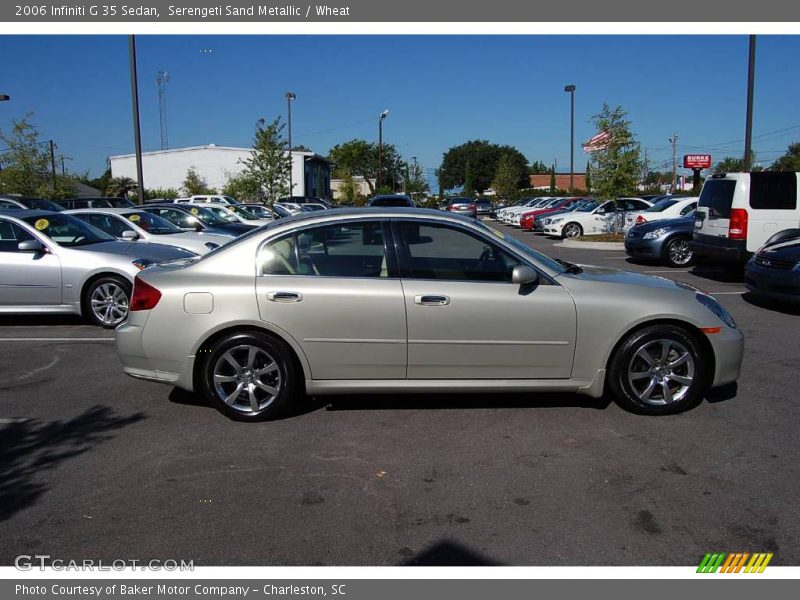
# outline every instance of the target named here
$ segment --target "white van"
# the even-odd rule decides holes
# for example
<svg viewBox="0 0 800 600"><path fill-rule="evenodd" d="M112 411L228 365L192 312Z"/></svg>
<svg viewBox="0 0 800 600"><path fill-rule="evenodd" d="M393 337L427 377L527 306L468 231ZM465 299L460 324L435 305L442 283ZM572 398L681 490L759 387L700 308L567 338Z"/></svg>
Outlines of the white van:
<svg viewBox="0 0 800 600"><path fill-rule="evenodd" d="M765 172L716 174L707 179L702 189L695 215L695 228L691 248L698 258L713 258L736 263L743 263L774 234L780 231L800 227L800 208L798 204L798 174L793 172Z"/></svg>
<svg viewBox="0 0 800 600"><path fill-rule="evenodd" d="M200 204L209 203L225 205L230 205L237 204L237 201L233 198L229 196L219 195L215 195L196 195L186 198L179 198L175 199L174 203L181 203Z"/></svg>

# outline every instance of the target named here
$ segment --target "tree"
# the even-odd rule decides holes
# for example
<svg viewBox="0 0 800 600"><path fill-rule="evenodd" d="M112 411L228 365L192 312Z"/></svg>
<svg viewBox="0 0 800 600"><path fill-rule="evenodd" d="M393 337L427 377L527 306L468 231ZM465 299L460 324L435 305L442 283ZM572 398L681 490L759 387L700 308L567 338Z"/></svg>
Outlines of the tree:
<svg viewBox="0 0 800 600"><path fill-rule="evenodd" d="M726 157L714 165L713 169L714 173L726 173L745 172L746 170L743 158ZM763 169L760 166L754 165L756 159L755 154L751 150L751 171L759 171Z"/></svg>
<svg viewBox="0 0 800 600"><path fill-rule="evenodd" d="M111 179L110 179L105 191L106 196L113 197L127 197L132 192L138 190L138 185L136 181L128 177L116 177Z"/></svg>
<svg viewBox="0 0 800 600"><path fill-rule="evenodd" d="M529 168L529 174L546 174L551 170L547 167L543 161L534 161Z"/></svg>
<svg viewBox="0 0 800 600"><path fill-rule="evenodd" d="M550 194L554 194L556 189L556 183L555 166L553 165L550 170Z"/></svg>
<svg viewBox="0 0 800 600"><path fill-rule="evenodd" d="M421 195L429 191L429 186L425 172L423 168L418 163L414 162L413 164L407 166L406 192L412 195Z"/></svg>
<svg viewBox="0 0 800 600"><path fill-rule="evenodd" d="M591 194L592 187L591 174L591 166L588 161L586 166L585 181L585 186L587 194Z"/></svg>
<svg viewBox="0 0 800 600"><path fill-rule="evenodd" d="M333 177L341 180L348 171L352 176L363 176L370 190L370 194L374 194L378 176L378 148L377 144L358 139L354 139L335 146L329 151L328 159L334 163ZM394 144L382 144L382 184L390 190L399 184L398 176L400 172L394 168L400 160Z"/></svg>
<svg viewBox="0 0 800 600"><path fill-rule="evenodd" d="M291 158L290 153L286 151L283 136L285 125L281 123L279 117L267 126L260 123L256 132L250 157L243 161L244 169L241 176L251 180L247 185L253 186L257 189L271 202L289 194L288 180L291 167Z"/></svg>
<svg viewBox="0 0 800 600"><path fill-rule="evenodd" d="M162 199L171 201L179 197L180 195L178 190L174 188L153 188L149 189L145 189L144 197L149 200L154 199Z"/></svg>
<svg viewBox="0 0 800 600"><path fill-rule="evenodd" d="M772 164L771 169L778 171L789 171L800 172L800 143L793 143L788 146L786 153L780 157Z"/></svg>
<svg viewBox="0 0 800 600"><path fill-rule="evenodd" d="M503 198L513 198L519 188L519 181L517 165L515 165L512 157L508 154L503 154L498 162L498 164L494 179L492 183L492 187L495 191L497 195Z"/></svg>
<svg viewBox="0 0 800 600"><path fill-rule="evenodd" d="M182 186L183 193L187 196L210 194L217 192L209 187L208 186L206 179L200 176L192 166L187 171Z"/></svg>
<svg viewBox="0 0 800 600"><path fill-rule="evenodd" d="M453 147L444 153L441 168L441 178L445 188L449 189L458 187L471 188L479 193L483 193L491 184L495 176L500 158L505 154L509 155L518 175L518 182L517 187L524 187L529 185L528 166L527 158L514 147L493 144L485 140L472 140L458 146Z"/></svg>
<svg viewBox="0 0 800 600"><path fill-rule="evenodd" d="M33 114L29 113L19 120L12 121L11 132L0 131L0 143L7 148L0 156L0 163L2 167L0 174L0 191L8 193L16 193L26 196L49 196L52 189L53 178L50 165L49 153L46 147L46 142L39 141L39 131L30 121Z"/></svg>
<svg viewBox="0 0 800 600"><path fill-rule="evenodd" d="M234 174L226 173L226 182L221 191L223 195L230 196L241 202L261 202L263 198L257 182L254 178L242 173Z"/></svg>
<svg viewBox="0 0 800 600"><path fill-rule="evenodd" d="M592 184L595 196L601 199L612 199L619 196L634 195L638 190L638 185L642 167L640 157L640 147L631 128L631 122L625 118L627 113L620 105L613 108L604 103L601 112L594 116L592 120L598 133L604 132L609 135L605 147L592 152L591 163L593 174Z"/></svg>
<svg viewBox="0 0 800 600"><path fill-rule="evenodd" d="M341 178L342 182L339 187L339 193L340 199L344 201L347 204L351 204L353 205L360 204L359 200L363 200L360 196L358 186L351 172L346 171Z"/></svg>
<svg viewBox="0 0 800 600"><path fill-rule="evenodd" d="M471 162L468 158L466 161L465 168L463 190L463 194L470 197L474 194L473 181L474 181L471 168Z"/></svg>

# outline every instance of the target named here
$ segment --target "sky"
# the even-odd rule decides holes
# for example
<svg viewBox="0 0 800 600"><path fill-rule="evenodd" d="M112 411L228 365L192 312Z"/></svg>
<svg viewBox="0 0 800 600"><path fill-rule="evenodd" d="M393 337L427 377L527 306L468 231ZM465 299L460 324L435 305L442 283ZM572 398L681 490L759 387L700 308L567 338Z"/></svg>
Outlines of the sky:
<svg viewBox="0 0 800 600"><path fill-rule="evenodd" d="M563 91L565 84L575 84L575 171L583 172L588 158L579 145L595 133L590 120L605 103L623 106L652 165L659 170L671 170L672 151L669 139L678 134L677 154L709 152L716 159L743 154L745 117L748 41L746 36L272 36L137 35L137 55L143 149L160 149L156 73L168 71L167 100L169 148L208 144L249 146L257 119L286 118L285 91L293 90L293 141L324 155L333 145L357 138L377 141L377 116L386 108L391 112L384 123L384 141L395 145L405 160L414 157L432 174L448 148L475 138L515 146L531 161L556 162L558 172L569 172L569 95ZM102 175L108 155L133 153L128 36L5 36L0 36L0 94L9 94L12 100L0 103L0 129L7 131L13 121L31 112L43 139L54 139L69 171ZM758 36L753 141L757 160L766 166L784 152L788 143L800 140L800 77L796 77L800 36Z"/></svg>

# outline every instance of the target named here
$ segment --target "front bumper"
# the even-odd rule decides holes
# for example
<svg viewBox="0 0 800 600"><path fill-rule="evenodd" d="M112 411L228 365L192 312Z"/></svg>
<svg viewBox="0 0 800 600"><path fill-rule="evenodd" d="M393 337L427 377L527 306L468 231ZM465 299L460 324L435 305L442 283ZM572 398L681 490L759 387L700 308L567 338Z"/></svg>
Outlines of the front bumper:
<svg viewBox="0 0 800 600"><path fill-rule="evenodd" d="M740 376L742 362L744 354L744 337L740 330L724 326L718 334L707 334L707 338L711 344L714 352L716 365L714 377L711 387L717 387L737 381Z"/></svg>
<svg viewBox="0 0 800 600"><path fill-rule="evenodd" d="M745 271L745 284L749 291L757 295L784 302L800 303L800 273L794 271L762 267L753 262L749 262Z"/></svg>
<svg viewBox="0 0 800 600"><path fill-rule="evenodd" d="M656 259L661 256L664 238L649 239L637 238L626 238L624 242L626 253L631 257Z"/></svg>

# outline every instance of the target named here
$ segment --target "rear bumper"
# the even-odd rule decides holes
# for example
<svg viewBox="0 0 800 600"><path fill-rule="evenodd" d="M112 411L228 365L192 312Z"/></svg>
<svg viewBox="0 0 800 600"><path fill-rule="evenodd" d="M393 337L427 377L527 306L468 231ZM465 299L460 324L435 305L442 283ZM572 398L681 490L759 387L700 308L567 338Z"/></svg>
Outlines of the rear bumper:
<svg viewBox="0 0 800 600"><path fill-rule="evenodd" d="M711 258L732 263L743 263L749 258L750 254L746 249L746 240L730 240L726 238L716 238L712 236L700 236L696 233L695 236L689 243L691 249L694 255L700 258Z"/></svg>

